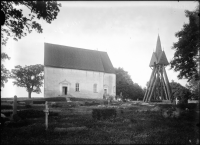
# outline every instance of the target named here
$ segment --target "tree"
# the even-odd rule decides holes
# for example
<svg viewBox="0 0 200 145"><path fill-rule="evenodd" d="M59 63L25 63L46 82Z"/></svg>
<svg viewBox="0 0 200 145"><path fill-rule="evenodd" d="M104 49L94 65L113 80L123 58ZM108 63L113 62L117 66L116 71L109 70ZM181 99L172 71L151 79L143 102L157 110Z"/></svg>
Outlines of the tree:
<svg viewBox="0 0 200 145"><path fill-rule="evenodd" d="M145 93L141 86L140 87L137 83L133 83L132 87L130 89L132 90L130 90L133 97L132 98L132 99L137 100L137 99L142 100L144 96L144 92Z"/></svg>
<svg viewBox="0 0 200 145"><path fill-rule="evenodd" d="M43 30L41 26L37 21L36 23L35 17L37 17L37 19L41 19L41 18L47 22L47 23L51 23L57 17L59 10L60 12L59 7L61 7L61 4L59 4L55 1L1 1L1 11L3 11L5 15L5 23L1 28L1 44L5 46L8 39L8 37L13 37L13 39L17 41L19 39L20 39L28 34L26 33L31 33L33 29L37 31L38 33L42 33ZM22 7L27 7L30 11L31 12L27 15L29 16L24 16L23 13Z"/></svg>
<svg viewBox="0 0 200 145"><path fill-rule="evenodd" d="M180 71L178 78L181 79L184 77L189 81L194 78L199 79L198 70L197 65L198 67L198 60L200 65L200 58L199 60L198 50L200 55L200 51L199 30L199 15L198 17L199 11L199 5L198 5L195 11L190 11L186 10L185 13L186 17L190 18L189 19L189 23L188 24L184 24L182 30L176 33L175 35L178 39L178 42L174 43L172 49L175 49L176 52L175 52L173 60L170 62L171 66L171 70L172 68L176 71Z"/></svg>
<svg viewBox="0 0 200 145"><path fill-rule="evenodd" d="M144 94L146 92L149 85L149 81L147 81L146 85L143 89Z"/></svg>
<svg viewBox="0 0 200 145"><path fill-rule="evenodd" d="M199 99L198 86L198 81L194 80L196 79L191 79L188 83L187 85L186 83L186 88L188 88L192 94L192 99L196 99L195 100Z"/></svg>
<svg viewBox="0 0 200 145"><path fill-rule="evenodd" d="M115 68L116 78L116 93L119 97L122 92L122 94L123 98L121 99L133 99L135 100L139 98L140 99L142 99L144 94L142 89L138 84L133 82L130 76L127 71L124 71L123 68Z"/></svg>
<svg viewBox="0 0 200 145"><path fill-rule="evenodd" d="M172 100L175 100L176 97L178 99L180 103L187 103L188 99L192 98L191 97L191 92L187 88L176 82L175 83L172 79L172 83L171 81L170 84L172 92Z"/></svg>
<svg viewBox="0 0 200 145"><path fill-rule="evenodd" d="M37 21L36 23L36 18L45 20L47 23L51 23L57 17L59 10L60 12L59 7L61 7L61 4L59 4L55 1L1 1L1 16L3 12L4 13L3 17L5 18L5 22L3 26L1 26L1 45L7 46L6 45L7 41L9 37L13 37L13 39L17 41L19 39L20 39L28 34L26 33L30 33L33 31L31 30L35 30L39 33L42 33L43 30L41 26ZM1 64L1 87L4 87L4 85L9 77L9 72L5 67L5 66ZM24 16L23 13L22 7L27 7L30 11L31 12L27 15L29 16ZM1 53L1 61L9 58L7 54L3 53ZM7 58L3 58L2 56L7 56Z"/></svg>
<svg viewBox="0 0 200 145"><path fill-rule="evenodd" d="M28 93L28 97L31 98L31 93L34 92L39 94L40 93L41 93L40 87L43 85L44 73L43 75L44 67L44 66L40 64L35 64L37 65L32 65L23 67L19 65L15 66L15 69L12 69L12 78L13 78L16 80L12 83L15 85L21 87L25 87Z"/></svg>
<svg viewBox="0 0 200 145"><path fill-rule="evenodd" d="M4 87L5 83L7 82L9 77L10 77L10 71L6 69L4 65L1 63L1 88ZM10 58L7 54L3 53L1 53L1 61L3 61L7 59L11 59Z"/></svg>

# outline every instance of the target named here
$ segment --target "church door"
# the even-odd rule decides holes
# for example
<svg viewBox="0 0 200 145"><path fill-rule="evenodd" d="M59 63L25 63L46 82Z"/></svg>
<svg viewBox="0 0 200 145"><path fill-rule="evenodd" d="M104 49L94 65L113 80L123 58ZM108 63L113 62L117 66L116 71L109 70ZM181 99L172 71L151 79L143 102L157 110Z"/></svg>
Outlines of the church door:
<svg viewBox="0 0 200 145"><path fill-rule="evenodd" d="M67 91L68 91L66 86L62 88L63 95L67 95Z"/></svg>

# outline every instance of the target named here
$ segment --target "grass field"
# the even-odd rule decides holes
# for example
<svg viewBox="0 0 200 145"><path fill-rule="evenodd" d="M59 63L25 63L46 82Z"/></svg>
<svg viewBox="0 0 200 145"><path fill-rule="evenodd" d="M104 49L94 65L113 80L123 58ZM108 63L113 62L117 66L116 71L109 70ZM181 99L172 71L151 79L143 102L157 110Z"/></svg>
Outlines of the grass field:
<svg viewBox="0 0 200 145"><path fill-rule="evenodd" d="M8 125L1 129L1 144L119 144L150 144L148 143L157 144L195 144L199 138L199 129L196 125L199 121L199 115L196 111L199 107L190 107L190 110L185 113L178 118L165 118L161 115L161 111L150 111L152 107L158 106L162 108L168 108L172 106L169 104L161 104L153 106L146 106L144 105L127 103L115 105L117 112L117 117L105 120L94 120L92 117L92 108L98 108L98 105L92 106L93 105L87 106L81 105L77 102L59 102L56 107L50 107L49 125L49 129L45 131L44 119L45 117L43 113L34 113L37 115L27 115L25 118L26 122L19 125ZM86 126L88 130L77 131L55 132L54 129L58 128L79 127ZM34 103L30 109L34 110L38 107L41 112L44 108L44 105L34 105Z"/></svg>

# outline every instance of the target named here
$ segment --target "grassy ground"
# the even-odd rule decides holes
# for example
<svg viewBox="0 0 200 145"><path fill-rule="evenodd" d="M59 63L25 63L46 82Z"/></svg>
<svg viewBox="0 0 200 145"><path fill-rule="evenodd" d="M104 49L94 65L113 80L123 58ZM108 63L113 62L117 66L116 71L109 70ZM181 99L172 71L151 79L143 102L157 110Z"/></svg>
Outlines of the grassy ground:
<svg viewBox="0 0 200 145"><path fill-rule="evenodd" d="M145 144L149 143L158 144L195 144L197 139L199 136L199 129L196 125L199 120L199 115L194 111L198 108L193 108L179 118L178 119L168 118L163 118L160 111L150 111L151 108L156 106L143 106L139 104L125 104L117 105L117 117L106 120L94 120L92 117L92 109L98 106L81 106L76 103L59 102L56 108L50 107L49 125L49 129L45 132L44 119L44 114L39 115L34 118L27 117L25 125L17 126L7 126L1 129L1 144L119 144ZM79 127L81 126L86 126L88 130L79 131L57 132L53 131L57 127L63 128L72 127ZM157 105L166 109L172 106L168 104L164 105L161 104ZM32 110L33 109L37 108L37 106L33 106ZM41 109L45 106L39 105Z"/></svg>

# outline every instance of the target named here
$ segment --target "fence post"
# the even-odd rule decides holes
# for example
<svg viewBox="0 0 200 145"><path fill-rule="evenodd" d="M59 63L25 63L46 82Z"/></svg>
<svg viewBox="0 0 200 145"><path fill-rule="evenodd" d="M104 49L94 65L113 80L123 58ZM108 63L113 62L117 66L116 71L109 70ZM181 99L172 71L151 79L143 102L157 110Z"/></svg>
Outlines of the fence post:
<svg viewBox="0 0 200 145"><path fill-rule="evenodd" d="M48 128L48 120L49 110L48 105L48 101L46 101L45 104L45 111L44 109L45 115L45 125L46 129L45 127L46 131Z"/></svg>
<svg viewBox="0 0 200 145"><path fill-rule="evenodd" d="M17 114L17 96L15 94L13 102L13 115L16 114Z"/></svg>

